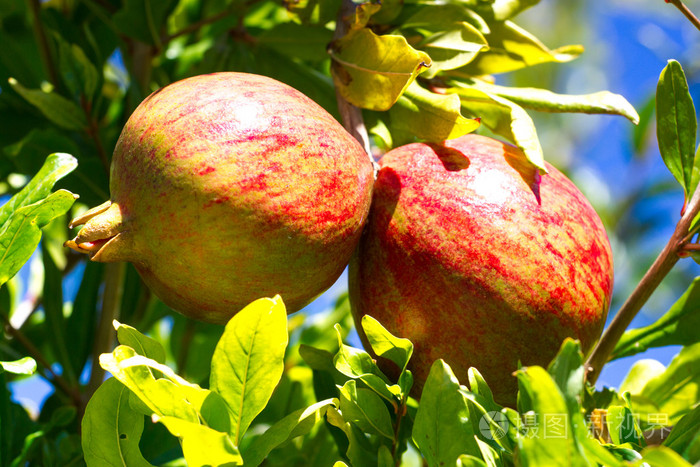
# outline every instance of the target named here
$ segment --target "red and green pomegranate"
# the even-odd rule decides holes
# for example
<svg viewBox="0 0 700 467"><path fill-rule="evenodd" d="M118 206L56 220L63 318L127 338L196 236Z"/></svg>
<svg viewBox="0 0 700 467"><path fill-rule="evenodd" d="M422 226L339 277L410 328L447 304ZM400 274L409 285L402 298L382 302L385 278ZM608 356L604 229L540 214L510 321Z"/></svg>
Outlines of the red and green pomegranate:
<svg viewBox="0 0 700 467"><path fill-rule="evenodd" d="M365 313L377 319L395 335L408 338L416 345L410 366L420 390L435 359L442 358L452 367L460 381L466 381L469 366L480 370L499 402L513 405L517 384L512 374L520 362L524 365L548 365L566 336L577 338L587 350L599 336L605 321L613 285L612 255L607 235L597 214L575 185L552 166L547 166L550 173L541 177L526 161L520 150L484 136L469 135L441 144L411 144L390 151L381 159L368 223L359 248L350 265L350 297L356 324Z"/></svg>
<svg viewBox="0 0 700 467"><path fill-rule="evenodd" d="M110 201L73 221L73 225L86 224L67 246L90 254L92 261L132 261L147 285L168 305L190 317L222 324L253 299L281 294L289 312L297 311L329 287L340 276L356 246L369 208L374 168L363 149L332 116L300 92L271 78L230 72L192 77L164 87L144 100L129 118L116 145L111 168Z"/></svg>

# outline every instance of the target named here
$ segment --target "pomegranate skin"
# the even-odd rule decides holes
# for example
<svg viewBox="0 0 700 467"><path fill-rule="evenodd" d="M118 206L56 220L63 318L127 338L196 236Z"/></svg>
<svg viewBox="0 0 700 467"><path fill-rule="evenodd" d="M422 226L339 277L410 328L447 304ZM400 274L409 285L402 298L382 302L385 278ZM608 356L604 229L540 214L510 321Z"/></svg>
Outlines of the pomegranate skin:
<svg viewBox="0 0 700 467"><path fill-rule="evenodd" d="M142 102L128 120L117 143L112 161L110 185L111 205L91 217L75 220L86 225L68 245L91 254L94 261L132 261L149 288L170 307L192 318L222 324L251 301L261 297L281 295L289 313L299 310L332 285L346 266L357 243L369 208L373 179L373 166L363 149L329 113L295 89L265 76L227 72L192 77L172 84L153 93Z"/></svg>
<svg viewBox="0 0 700 467"><path fill-rule="evenodd" d="M365 347L369 348L358 323L365 314L374 317L395 335L411 339L415 348L409 367L415 377L415 392L418 396L432 364L438 357L446 360L462 383L467 381L467 370L472 366L481 372L500 403L514 406L518 380L512 375L519 365L548 365L567 336L579 339L585 352L599 336L605 322L613 286L612 254L606 232L596 212L577 188L562 173L548 164L548 174L542 176L527 164L521 151L491 138L469 135L437 145L414 143L388 152L380 161L369 218L357 252L350 264L349 284L352 312ZM388 362L383 362L388 373L394 373Z"/></svg>

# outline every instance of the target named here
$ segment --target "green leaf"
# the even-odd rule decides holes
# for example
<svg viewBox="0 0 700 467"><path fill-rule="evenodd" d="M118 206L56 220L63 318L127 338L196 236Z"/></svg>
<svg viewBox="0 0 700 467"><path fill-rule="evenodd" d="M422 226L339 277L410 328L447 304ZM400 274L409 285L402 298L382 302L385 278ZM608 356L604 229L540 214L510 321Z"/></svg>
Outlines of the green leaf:
<svg viewBox="0 0 700 467"><path fill-rule="evenodd" d="M503 21L490 23L490 33L485 35L489 48L485 51L478 54L476 58L462 69L466 73L475 76L503 73L547 62L567 62L574 59L583 52L583 47L576 45L565 46L552 50L548 49L544 44L531 34L510 21Z"/></svg>
<svg viewBox="0 0 700 467"><path fill-rule="evenodd" d="M660 375L666 370L665 366L656 360L650 359L640 359L633 364L625 378L621 384L619 389L619 393L628 392L632 394L639 394L647 383L653 378Z"/></svg>
<svg viewBox="0 0 700 467"><path fill-rule="evenodd" d="M390 413L382 400L376 393L369 389L361 388L357 388L355 380L349 380L340 388L339 395L339 407L344 419L355 424L365 432L380 435L392 440L394 436Z"/></svg>
<svg viewBox="0 0 700 467"><path fill-rule="evenodd" d="M639 115L631 104L621 95L605 91L588 94L578 95L557 94L548 90L535 88L519 88L494 85L483 82L474 82L476 87L492 94L502 97L523 107L537 111L550 112L557 112L618 115L623 116L635 124L639 123Z"/></svg>
<svg viewBox="0 0 700 467"><path fill-rule="evenodd" d="M465 22L453 24L450 28L433 34L428 37L419 44L418 48L428 53L432 61L432 65L425 73L426 78L432 78L440 71L460 68L472 61L480 52L488 47L485 38L476 28Z"/></svg>
<svg viewBox="0 0 700 467"><path fill-rule="evenodd" d="M642 328L627 330L618 342L610 358L615 359L630 356L645 351L650 348L674 345L690 345L700 342L700 336L697 331L700 327L700 306L700 276L693 280L690 286L662 317L650 325Z"/></svg>
<svg viewBox="0 0 700 467"><path fill-rule="evenodd" d="M629 443L636 447L641 447L643 444L643 435L634 414L628 406L621 406L613 405L607 408L606 422L611 439L614 444L619 445Z"/></svg>
<svg viewBox="0 0 700 467"><path fill-rule="evenodd" d="M74 102L58 94L52 90L48 92L41 90L28 89L23 86L14 78L9 78L8 82L12 88L26 100L35 107L50 121L57 126L64 129L79 131L84 130L87 126L87 120L85 115L81 108Z"/></svg>
<svg viewBox="0 0 700 467"><path fill-rule="evenodd" d="M647 448L642 451L642 458L633 464L636 467L693 467L690 463L677 454L672 450L664 446L653 446Z"/></svg>
<svg viewBox="0 0 700 467"><path fill-rule="evenodd" d="M404 140L411 141L415 138L432 142L441 142L448 139L453 139L473 131L479 127L479 121L464 117L460 112L460 101L457 96L437 94L423 88L418 83L412 83L389 112L392 133L396 131L403 135Z"/></svg>
<svg viewBox="0 0 700 467"><path fill-rule="evenodd" d="M548 367L548 371L556 383L566 400L570 411L576 411L578 406L578 401L582 395L584 384L583 356L581 352L580 343L570 338L564 340L557 355Z"/></svg>
<svg viewBox="0 0 700 467"><path fill-rule="evenodd" d="M697 123L693 101L688 89L688 85L681 65L676 60L669 60L667 65L662 71L658 82L656 94L657 122L657 137L662 158L671 172L681 185L689 199L697 184L697 179L693 177L693 168L700 165L700 160L695 157L695 146L697 127Z"/></svg>
<svg viewBox="0 0 700 467"><path fill-rule="evenodd" d="M104 382L92 396L86 407L84 416L82 420L82 445L85 461L88 466L124 466L135 467L152 466L142 455L139 449L139 444L144 426L144 416L130 408L129 399L131 392L113 377Z"/></svg>
<svg viewBox="0 0 700 467"><path fill-rule="evenodd" d="M159 417L155 416L154 421L162 423L175 436L181 440L184 457L188 465L207 466L232 466L243 465L241 455L227 433L215 430L207 426L173 417Z"/></svg>
<svg viewBox="0 0 700 467"><path fill-rule="evenodd" d="M113 325L117 333L118 342L123 345L131 347L139 355L144 356L162 364L165 364L165 350L160 342L154 339L144 335L134 328L114 320Z"/></svg>
<svg viewBox="0 0 700 467"><path fill-rule="evenodd" d="M300 409L286 416L277 422L264 433L255 439L243 452L243 457L245 461L245 465L256 466L261 464L272 450L281 445L294 438L308 433L318 422L322 420L329 406L333 405L337 402L333 399L328 399L316 403L304 409Z"/></svg>
<svg viewBox="0 0 700 467"><path fill-rule="evenodd" d="M457 467L489 467L492 465L498 465L496 464L487 464L482 460L476 457L469 455L460 455L457 461Z"/></svg>
<svg viewBox="0 0 700 467"><path fill-rule="evenodd" d="M339 345L339 349L335 356L333 361L336 369L344 375L354 379L359 379L378 394L387 400L393 403L399 396L402 390L396 385L390 385L387 378L380 370L370 355L363 350L346 345L342 342L341 329L337 324L335 327L337 333Z"/></svg>
<svg viewBox="0 0 700 467"><path fill-rule="evenodd" d="M326 46L331 42L333 35L332 31L322 26L305 26L295 23L289 22L276 25L273 27L264 31L258 38L260 44L269 47L286 56L296 58L301 60L318 61L327 58Z"/></svg>
<svg viewBox="0 0 700 467"><path fill-rule="evenodd" d="M53 34L54 38L58 44L59 48L59 68L67 85L75 96L84 96L91 100L97 90L99 79L98 71L92 62L78 45L69 43L59 34Z"/></svg>
<svg viewBox="0 0 700 467"><path fill-rule="evenodd" d="M33 358L29 357L24 357L14 361L0 361L0 369L5 372L16 374L25 375L33 375L37 368L37 363Z"/></svg>
<svg viewBox="0 0 700 467"><path fill-rule="evenodd" d="M469 114L479 118L482 124L498 135L513 143L522 150L530 164L539 169L540 173L547 173L542 150L534 123L525 110L515 103L494 94L490 94L479 89L461 86L448 89L448 92L459 95L464 110Z"/></svg>
<svg viewBox="0 0 700 467"><path fill-rule="evenodd" d="M254 301L239 312L229 321L213 355L210 387L222 396L226 404L231 421L232 439L236 446L252 421L265 407L281 377L284 366L284 356L288 341L286 309L281 298L277 296L271 299L265 298Z"/></svg>
<svg viewBox="0 0 700 467"><path fill-rule="evenodd" d="M459 390L459 382L448 365L442 360L436 360L433 364L423 389L417 413L414 422L412 438L427 461L428 466L453 465L461 454L480 455L479 447L476 443L472 424L466 402Z"/></svg>
<svg viewBox="0 0 700 467"><path fill-rule="evenodd" d="M693 410L681 418L671 431L667 438L664 440L663 445L672 449L683 456L692 463L697 463L700 459L700 453L695 453L696 457L691 457L689 451L692 446L700 441L700 406L696 406Z"/></svg>
<svg viewBox="0 0 700 467"><path fill-rule="evenodd" d="M0 284L4 283L15 275L32 255L40 241L42 234L41 229L58 216L65 214L75 202L75 195L65 190L59 190L43 200L20 208L13 212L10 217L0 229Z"/></svg>
<svg viewBox="0 0 700 467"><path fill-rule="evenodd" d="M218 431L228 432L231 427L230 420L227 416L226 404L219 394L190 383L179 376L170 368L153 360L137 354L131 347L120 345L110 354L101 354L100 365L134 393L145 407L144 414L150 415L154 414L160 417L172 417L195 423L203 423Z"/></svg>
<svg viewBox="0 0 700 467"><path fill-rule="evenodd" d="M578 449L570 422L570 416L566 401L556 382L547 371L538 366L520 368L517 372L520 389L519 404L526 399L529 405L520 409L530 412L537 423L525 435L518 437L518 444L516 464L524 466L558 465L581 466L589 465Z"/></svg>
<svg viewBox="0 0 700 467"><path fill-rule="evenodd" d="M393 35L378 35L366 28L351 29L348 34L332 43L329 50L332 60L331 70L334 82L338 91L343 98L355 106L372 110L384 111L390 108L424 68L430 66L431 61L428 55L411 47L403 36Z"/></svg>
<svg viewBox="0 0 700 467"><path fill-rule="evenodd" d="M376 466L378 463L376 448L368 440L364 433L359 430L356 426L344 420L342 415L335 407L329 407L326 413L328 423L342 430L345 434L348 440L348 446L345 454L347 458L352 466Z"/></svg>
<svg viewBox="0 0 700 467"><path fill-rule="evenodd" d="M77 161L73 156L63 153L55 153L48 156L40 170L34 176L23 188L0 208L0 226L4 225L10 217L12 213L20 208L37 202L45 198L50 194L53 187L57 181L61 179L74 170L77 166Z"/></svg>
<svg viewBox="0 0 700 467"><path fill-rule="evenodd" d="M375 319L368 315L362 316L361 325L367 339L373 350L377 355L388 359L395 363L402 371L406 369L406 366L411 357L413 350L413 345L410 340L394 336Z"/></svg>
<svg viewBox="0 0 700 467"><path fill-rule="evenodd" d="M700 342L683 348L663 373L649 380L639 394L632 394L633 409L648 419L651 415L656 419L663 416L667 425L673 425L684 415L694 408L700 400Z"/></svg>
<svg viewBox="0 0 700 467"><path fill-rule="evenodd" d="M478 2L476 6L477 11L488 18L493 18L494 20L501 21L509 19L515 16L521 12L539 3L539 0L494 0L496 1Z"/></svg>

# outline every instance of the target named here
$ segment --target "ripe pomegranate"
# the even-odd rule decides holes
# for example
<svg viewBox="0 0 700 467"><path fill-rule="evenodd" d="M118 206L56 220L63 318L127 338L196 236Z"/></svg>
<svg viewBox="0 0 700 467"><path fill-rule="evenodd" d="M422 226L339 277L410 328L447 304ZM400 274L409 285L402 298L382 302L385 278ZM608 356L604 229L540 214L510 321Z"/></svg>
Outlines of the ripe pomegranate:
<svg viewBox="0 0 700 467"><path fill-rule="evenodd" d="M435 359L443 358L462 381L466 381L468 368L475 367L482 373L498 401L513 406L518 385L512 373L519 365L548 365L566 336L580 339L584 350L589 348L602 332L612 293L613 277L611 248L601 220L579 190L563 174L548 164L549 174L540 177L517 148L483 136L469 135L441 144L409 144L384 154L374 188L373 202L365 232L350 265L350 299L356 324L365 313L377 319L395 335L408 338L416 345L410 366L419 392Z"/></svg>
<svg viewBox="0 0 700 467"><path fill-rule="evenodd" d="M224 72L187 78L154 92L141 103L128 120L117 143L111 164L110 201L73 221L72 225L86 224L67 246L89 254L93 262L132 261L147 285L170 307L190 317L221 324L254 299L281 294L289 313L300 309L328 288L342 273L359 239L370 204L374 169L364 150L331 115L297 90L267 77L240 73Z"/></svg>

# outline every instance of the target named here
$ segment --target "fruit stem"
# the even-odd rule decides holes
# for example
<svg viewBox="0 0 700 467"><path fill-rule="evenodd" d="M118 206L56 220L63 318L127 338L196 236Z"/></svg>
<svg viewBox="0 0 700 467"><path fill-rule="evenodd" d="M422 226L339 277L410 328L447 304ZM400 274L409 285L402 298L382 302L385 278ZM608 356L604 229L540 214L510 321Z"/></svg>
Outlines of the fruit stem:
<svg viewBox="0 0 700 467"><path fill-rule="evenodd" d="M368 132L365 125L361 109L351 104L342 97L338 89L336 89L336 96L338 108L343 125L348 132L361 144L369 158L375 170L375 175L377 171L377 165L372 155ZM343 37L348 31L350 22L355 12L356 4L351 0L343 0L339 9L333 40L337 40Z"/></svg>
<svg viewBox="0 0 700 467"><path fill-rule="evenodd" d="M616 315L589 356L585 365L587 381L591 384L595 383L603 367L619 340L634 318L651 295L680 258L685 247L692 237L688 237L689 230L700 209L700 190L696 190L675 229L669 241L631 294L621 307Z"/></svg>
<svg viewBox="0 0 700 467"><path fill-rule="evenodd" d="M680 0L664 0L668 3L672 4L682 12L686 17L696 28L700 30L700 21L686 5Z"/></svg>

